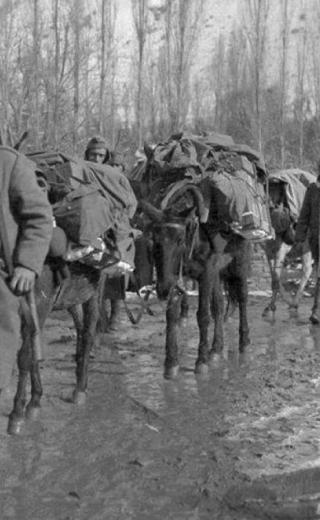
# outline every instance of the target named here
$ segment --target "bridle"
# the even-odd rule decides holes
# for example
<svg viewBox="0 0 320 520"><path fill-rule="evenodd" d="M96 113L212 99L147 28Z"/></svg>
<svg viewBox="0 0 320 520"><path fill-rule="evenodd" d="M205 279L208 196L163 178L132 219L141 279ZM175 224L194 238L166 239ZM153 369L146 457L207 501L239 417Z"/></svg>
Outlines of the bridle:
<svg viewBox="0 0 320 520"><path fill-rule="evenodd" d="M179 262L178 277L177 283L172 286L169 292L169 301L176 291L180 295L187 295L186 291L184 287L183 278L183 267L185 262L191 259L193 254L196 243L196 239L199 228L199 218L195 215L192 220L186 221L185 223L171 222L165 222L157 225L162 229L164 228L180 230L186 234L186 231L188 223L194 224L192 229L190 249L185 253L187 255L181 254Z"/></svg>

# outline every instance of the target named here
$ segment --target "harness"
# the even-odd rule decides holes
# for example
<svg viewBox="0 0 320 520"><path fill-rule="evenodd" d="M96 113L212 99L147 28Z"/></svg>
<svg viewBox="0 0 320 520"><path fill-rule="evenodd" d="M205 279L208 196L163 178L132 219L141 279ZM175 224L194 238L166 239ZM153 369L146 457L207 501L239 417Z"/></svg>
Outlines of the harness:
<svg viewBox="0 0 320 520"><path fill-rule="evenodd" d="M174 291L181 295L182 294L187 294L184 287L183 276L183 267L185 262L191 259L193 254L196 243L196 239L199 228L199 221L198 217L194 217L191 221L194 225L192 231L190 249L188 250L186 255L182 254L180 256L178 274L178 279L176 284L172 286L169 292L169 299L174 295ZM160 224L160 228L169 228L186 231L187 223L168 222L166 223Z"/></svg>

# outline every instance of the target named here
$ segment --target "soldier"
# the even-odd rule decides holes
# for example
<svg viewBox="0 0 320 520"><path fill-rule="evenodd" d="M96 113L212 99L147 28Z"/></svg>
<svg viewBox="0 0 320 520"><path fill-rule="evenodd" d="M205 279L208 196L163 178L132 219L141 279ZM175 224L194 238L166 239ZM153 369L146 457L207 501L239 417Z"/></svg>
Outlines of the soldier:
<svg viewBox="0 0 320 520"><path fill-rule="evenodd" d="M111 151L105 139L100 136L93 136L88 143L85 152L85 160L100 164L106 164L117 167L119 171L123 172L123 165L118 155ZM117 234L118 244L124 261L132 265L134 264L134 245L129 237L130 231L129 217L122 213L122 217L117 224ZM110 317L109 330L116 330L120 312L120 299L114 295L123 293L123 288L126 284L123 276L115 279L113 277L108 280L108 291L110 295L111 312ZM136 200L129 182L123 174L123 183L126 187L128 195L128 202L135 211L136 205ZM129 245L129 253L126 251Z"/></svg>
<svg viewBox="0 0 320 520"><path fill-rule="evenodd" d="M85 160L100 164L107 164L111 157L111 153L107 144L106 140L102 137L98 136L93 136L89 141L86 148L85 153Z"/></svg>
<svg viewBox="0 0 320 520"><path fill-rule="evenodd" d="M311 323L316 324L320 324L320 276L319 255L320 209L320 162L318 165L318 176L316 182L311 183L307 189L298 220L295 232L295 239L296 243L303 242L308 238L313 259L317 267L317 277L314 296L314 301L310 318Z"/></svg>
<svg viewBox="0 0 320 520"><path fill-rule="evenodd" d="M51 207L44 192L38 186L33 163L12 148L0 146L0 238L0 304L1 308L0 319L0 392L9 384L17 351L21 344L20 296L25 295L33 289L36 277L40 275L48 251L52 233L53 221Z"/></svg>

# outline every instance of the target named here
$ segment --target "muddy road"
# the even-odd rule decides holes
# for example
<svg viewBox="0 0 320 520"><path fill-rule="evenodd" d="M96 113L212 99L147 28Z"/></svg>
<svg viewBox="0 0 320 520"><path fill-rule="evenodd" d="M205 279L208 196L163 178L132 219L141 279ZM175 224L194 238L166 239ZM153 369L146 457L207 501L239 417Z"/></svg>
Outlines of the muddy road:
<svg viewBox="0 0 320 520"><path fill-rule="evenodd" d="M14 387L10 388L0 403L0 520L188 520L313 519L320 518L320 397L320 327L311 326L308 321L312 301L306 296L297 315L290 315L284 302L279 304L276 320L262 318L261 314L267 300L266 295L253 291L250 296L249 313L251 328L251 344L244 355L237 352L237 317L231 318L226 327L226 346L223 358L212 367L208 377L202 378L193 373L198 337L195 315L196 297L191 295L190 321L181 331L181 371L176 381L164 381L163 372L165 319L163 309L155 299L152 305L155 316L145 315L138 326L132 326L122 309L122 321L118 333L104 334L94 352L89 377L89 391L86 405L78 408L70 402L74 380L74 332L71 321L65 313L52 313L45 330L45 361L42 366L44 393L40 418L28 424L20 438L6 435L7 415L11 408Z"/></svg>

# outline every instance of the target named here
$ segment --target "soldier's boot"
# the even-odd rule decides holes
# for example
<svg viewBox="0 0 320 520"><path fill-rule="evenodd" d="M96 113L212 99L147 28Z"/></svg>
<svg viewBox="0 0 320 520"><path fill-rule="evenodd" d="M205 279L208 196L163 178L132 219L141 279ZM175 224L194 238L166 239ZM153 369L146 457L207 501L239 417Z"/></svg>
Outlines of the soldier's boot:
<svg viewBox="0 0 320 520"><path fill-rule="evenodd" d="M118 328L118 323L120 319L120 313L121 301L118 299L112 299L111 302L111 311L110 316L109 327L108 327L110 331L116 331Z"/></svg>
<svg viewBox="0 0 320 520"><path fill-rule="evenodd" d="M314 303L312 309L312 313L309 319L312 324L319 324L320 322L320 278L317 278L314 295Z"/></svg>

